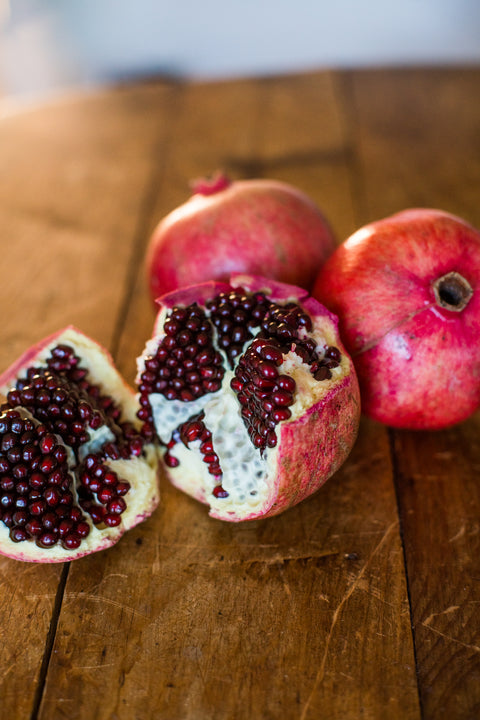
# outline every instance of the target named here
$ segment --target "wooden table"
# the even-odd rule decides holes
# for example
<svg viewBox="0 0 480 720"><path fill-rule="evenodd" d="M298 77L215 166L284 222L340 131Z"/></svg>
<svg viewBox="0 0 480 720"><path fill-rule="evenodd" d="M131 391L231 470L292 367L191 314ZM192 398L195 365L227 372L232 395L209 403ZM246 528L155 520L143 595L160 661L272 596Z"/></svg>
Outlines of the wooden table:
<svg viewBox="0 0 480 720"><path fill-rule="evenodd" d="M154 516L109 550L66 565L26 564L4 558L0 559L0 719L124 720L372 720L472 720L480 718L480 415L459 426L437 433L396 432L364 419L356 446L343 468L311 499L277 518L234 526L209 519L206 508L161 481L162 504ZM270 176L295 184L311 195L330 219L340 242L361 224L410 206L432 206L451 211L480 227L480 68L318 72L286 77L203 84L155 81L73 97L5 117L0 124L0 208L2 257L0 363L2 370L31 343L71 322L110 348L122 372L133 382L136 359L150 333L154 316L146 292L142 262L148 236L159 218L188 197L188 180L223 167L234 177Z"/></svg>

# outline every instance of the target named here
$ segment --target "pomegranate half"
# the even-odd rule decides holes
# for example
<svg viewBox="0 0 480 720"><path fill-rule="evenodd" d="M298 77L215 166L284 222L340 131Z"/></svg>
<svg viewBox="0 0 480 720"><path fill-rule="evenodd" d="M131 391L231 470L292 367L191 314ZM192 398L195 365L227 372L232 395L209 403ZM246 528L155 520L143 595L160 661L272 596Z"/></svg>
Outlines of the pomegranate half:
<svg viewBox="0 0 480 720"><path fill-rule="evenodd" d="M319 267L334 250L335 242L328 222L312 200L299 190L285 183L264 179L230 181L225 175L220 174L209 181L202 180L193 184L194 194L190 199L161 220L152 235L146 257L146 269L152 299L179 288L212 280L226 281L234 272L262 275L311 290Z"/></svg>
<svg viewBox="0 0 480 720"><path fill-rule="evenodd" d="M232 277L229 283L212 282L185 288L162 297L153 335L138 362L138 385L144 434L147 439L160 438L168 477L175 486L210 506L211 516L232 522L276 515L315 492L343 463L355 442L359 420L359 391L354 367L339 338L336 318L301 288L258 277L241 275Z"/></svg>
<svg viewBox="0 0 480 720"><path fill-rule="evenodd" d="M316 297L340 317L340 333L354 361L360 383L363 411L373 418L393 427L412 429L440 429L464 420L480 406L480 233L460 218L439 210L419 208L406 210L361 228L339 247L320 271L314 291Z"/></svg>
<svg viewBox="0 0 480 720"><path fill-rule="evenodd" d="M135 394L123 381L106 350L75 328L67 327L42 341L30 349L0 377L0 393L6 397L0 408L0 554L20 560L39 562L61 562L75 559L111 546L127 531L150 515L158 503L156 451L140 435Z"/></svg>

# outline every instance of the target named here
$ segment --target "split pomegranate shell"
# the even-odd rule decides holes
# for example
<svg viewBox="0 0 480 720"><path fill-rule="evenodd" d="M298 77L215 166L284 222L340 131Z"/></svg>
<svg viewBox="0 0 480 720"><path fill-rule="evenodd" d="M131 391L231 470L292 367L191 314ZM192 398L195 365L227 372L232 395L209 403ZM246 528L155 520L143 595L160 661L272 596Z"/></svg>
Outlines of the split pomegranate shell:
<svg viewBox="0 0 480 720"><path fill-rule="evenodd" d="M335 248L334 236L327 219L312 199L299 189L287 183L269 179L232 180L220 172L210 180L198 180L193 183L193 194L189 199L160 220L151 237L146 257L146 273L153 302L161 295L186 286L213 280L227 281L232 274L244 273L262 275L311 290L320 266Z"/></svg>
<svg viewBox="0 0 480 720"><path fill-rule="evenodd" d="M354 361L361 389L362 409L366 415L389 426L415 430L436 430L451 426L466 419L480 407L480 232L461 218L438 209L411 208L371 223L359 229L338 248L321 269L312 294L339 316L341 336Z"/></svg>
<svg viewBox="0 0 480 720"><path fill-rule="evenodd" d="M145 437L161 439L166 473L173 485L210 507L211 517L234 522L277 515L315 492L343 464L356 439L360 412L358 383L353 365L340 340L335 316L300 288L257 276L235 275L227 283L211 282L185 288L162 297L152 337L139 360L137 380Z"/></svg>
<svg viewBox="0 0 480 720"><path fill-rule="evenodd" d="M0 394L6 398L0 408L0 554L19 560L45 563L69 561L112 546L127 531L146 519L158 505L157 470L157 452L140 435L135 394L118 373L108 352L97 343L74 327L70 326L43 340L28 350L0 376Z"/></svg>

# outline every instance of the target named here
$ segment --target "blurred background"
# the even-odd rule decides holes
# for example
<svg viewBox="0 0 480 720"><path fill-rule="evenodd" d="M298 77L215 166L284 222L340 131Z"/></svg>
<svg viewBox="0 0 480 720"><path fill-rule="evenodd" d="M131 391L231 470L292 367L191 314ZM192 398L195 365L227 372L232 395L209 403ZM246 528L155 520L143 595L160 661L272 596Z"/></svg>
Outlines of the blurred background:
<svg viewBox="0 0 480 720"><path fill-rule="evenodd" d="M350 67L384 65L478 63L480 59L480 0L362 0L230 0L170 0L136 0L129 2L117 0L0 0L0 93L5 97L41 97L73 87L83 87L152 75L209 79L299 71L329 67Z"/></svg>

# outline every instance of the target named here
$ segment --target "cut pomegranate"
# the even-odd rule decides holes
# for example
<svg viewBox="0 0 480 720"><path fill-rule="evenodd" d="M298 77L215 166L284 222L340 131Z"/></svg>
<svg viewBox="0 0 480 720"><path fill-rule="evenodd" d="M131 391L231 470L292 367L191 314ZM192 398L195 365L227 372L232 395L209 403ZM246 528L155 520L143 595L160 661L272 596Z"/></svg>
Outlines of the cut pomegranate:
<svg viewBox="0 0 480 720"><path fill-rule="evenodd" d="M16 559L40 562L60 562L74 559L111 546L128 530L149 516L158 503L156 479L156 453L140 434L135 395L121 378L107 352L92 340L73 327L68 327L34 346L0 377L0 391L6 400L0 407L0 553Z"/></svg>
<svg viewBox="0 0 480 720"><path fill-rule="evenodd" d="M359 419L359 392L354 368L338 337L336 318L300 288L259 277L238 275L226 283L212 282L180 290L162 297L153 335L138 363L138 386L144 437L149 441L160 438L167 474L174 485L210 506L210 514L219 519L236 521L275 515L312 494L342 465L355 441Z"/></svg>

